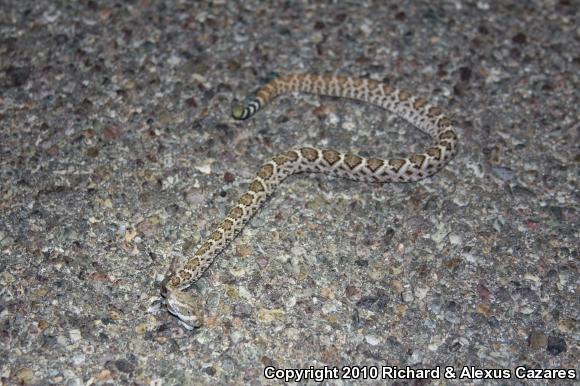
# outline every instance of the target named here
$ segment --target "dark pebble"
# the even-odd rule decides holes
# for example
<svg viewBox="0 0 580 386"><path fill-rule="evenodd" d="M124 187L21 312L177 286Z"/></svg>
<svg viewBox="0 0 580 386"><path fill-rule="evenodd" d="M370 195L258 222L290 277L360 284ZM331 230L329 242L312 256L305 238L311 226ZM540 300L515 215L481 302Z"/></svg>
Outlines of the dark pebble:
<svg viewBox="0 0 580 386"><path fill-rule="evenodd" d="M550 336L547 341L547 352L554 356L558 355L567 350L567 345L564 339L560 337Z"/></svg>
<svg viewBox="0 0 580 386"><path fill-rule="evenodd" d="M226 124L222 123L218 123L215 127L216 132L221 136L228 138L232 138L234 134L234 132L230 126Z"/></svg>
<svg viewBox="0 0 580 386"><path fill-rule="evenodd" d="M272 359L271 358L266 356L262 356L261 361L261 363L265 366L275 366L276 364L276 362Z"/></svg>
<svg viewBox="0 0 580 386"><path fill-rule="evenodd" d="M462 346L460 342L455 342L450 346L449 351L452 352L459 352Z"/></svg>
<svg viewBox="0 0 580 386"><path fill-rule="evenodd" d="M88 149L87 150L87 156L94 158L98 156L99 152L97 148L96 147L92 147Z"/></svg>
<svg viewBox="0 0 580 386"><path fill-rule="evenodd" d="M343 22L347 19L347 14L343 13L336 15L335 20L336 23L339 24Z"/></svg>
<svg viewBox="0 0 580 386"><path fill-rule="evenodd" d="M512 189L513 194L518 196L531 198L536 197L536 195L534 191L526 187L519 185L514 186Z"/></svg>
<svg viewBox="0 0 580 386"><path fill-rule="evenodd" d="M196 100L192 97L185 100L186 104L186 105L192 108L197 108L198 106Z"/></svg>
<svg viewBox="0 0 580 386"><path fill-rule="evenodd" d="M358 294L360 292L355 286L349 285L345 288L345 293L347 297L351 298Z"/></svg>
<svg viewBox="0 0 580 386"><path fill-rule="evenodd" d="M41 347L48 350L54 348L57 344L57 339L55 336L51 335L45 335L47 336L43 336L42 340Z"/></svg>
<svg viewBox="0 0 580 386"><path fill-rule="evenodd" d="M368 261L363 259L357 259L355 262L356 265L363 268L368 266Z"/></svg>
<svg viewBox="0 0 580 386"><path fill-rule="evenodd" d="M7 88L14 87L21 87L26 83L30 76L30 69L25 67L16 67L10 66L4 70L5 73L8 80L7 84L5 85Z"/></svg>
<svg viewBox="0 0 580 386"><path fill-rule="evenodd" d="M372 296L368 296L360 299L356 304L359 307L376 311L386 311L390 304L387 298L381 298Z"/></svg>
<svg viewBox="0 0 580 386"><path fill-rule="evenodd" d="M355 309L353 313L351 318L352 320L352 325L353 329L357 329L361 327L362 324L361 323L360 316L358 310Z"/></svg>
<svg viewBox="0 0 580 386"><path fill-rule="evenodd" d="M321 30L325 28L325 24L323 22L319 21L317 21L316 23L315 21L314 28L316 30Z"/></svg>
<svg viewBox="0 0 580 386"><path fill-rule="evenodd" d="M375 297L367 297L369 296L361 298L357 303L357 306L368 309L372 308L375 303L377 303L378 299Z"/></svg>
<svg viewBox="0 0 580 386"><path fill-rule="evenodd" d="M235 175L233 173L229 172L225 172L224 175L224 181L227 183L231 183L235 181Z"/></svg>
<svg viewBox="0 0 580 386"><path fill-rule="evenodd" d="M465 83L468 83L471 78L471 73L472 75L471 69L467 67L462 67L459 69L459 73L461 81Z"/></svg>
<svg viewBox="0 0 580 386"><path fill-rule="evenodd" d="M115 367L120 371L126 373L134 372L135 366L127 360L123 359L120 359L115 361Z"/></svg>
<svg viewBox="0 0 580 386"><path fill-rule="evenodd" d="M383 236L383 241L386 243L384 244L389 244L392 240L395 234L395 232L393 228L388 228L385 232Z"/></svg>
<svg viewBox="0 0 580 386"><path fill-rule="evenodd" d="M216 371L214 367L212 366L208 366L203 369L203 373L204 372L209 375L212 376L216 374Z"/></svg>
<svg viewBox="0 0 580 386"><path fill-rule="evenodd" d="M525 44L527 41L527 36L523 33L519 33L514 36L513 35L512 41L517 44Z"/></svg>

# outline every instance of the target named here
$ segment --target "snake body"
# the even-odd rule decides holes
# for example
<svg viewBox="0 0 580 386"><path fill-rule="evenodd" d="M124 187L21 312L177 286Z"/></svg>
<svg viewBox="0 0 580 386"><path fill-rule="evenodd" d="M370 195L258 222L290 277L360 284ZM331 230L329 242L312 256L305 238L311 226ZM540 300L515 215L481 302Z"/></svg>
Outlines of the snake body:
<svg viewBox="0 0 580 386"><path fill-rule="evenodd" d="M189 329L203 324L202 302L199 296L186 292L186 288L196 281L235 237L286 177L295 173L308 172L324 173L357 181L385 183L417 181L432 175L445 166L456 153L458 137L450 119L444 115L441 109L428 103L426 99L413 96L407 91L374 80L351 77L294 74L276 78L261 88L254 99L245 106L237 106L232 110L233 119L242 120L249 118L279 94L296 91L313 94L342 97L364 101L384 108L398 115L431 136L433 143L423 151L403 158L385 159L364 157L331 149L321 149L313 147L304 147L291 149L277 155L262 165L251 183L247 192L243 194L220 225L216 227L191 257L181 266L171 270L162 282L162 295L166 298L168 309Z"/></svg>

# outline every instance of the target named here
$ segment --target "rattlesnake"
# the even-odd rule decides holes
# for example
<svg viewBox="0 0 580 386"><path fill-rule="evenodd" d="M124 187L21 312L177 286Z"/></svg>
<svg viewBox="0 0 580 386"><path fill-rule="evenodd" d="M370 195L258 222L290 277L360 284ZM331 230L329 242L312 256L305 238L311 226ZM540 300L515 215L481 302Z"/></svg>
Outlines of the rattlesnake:
<svg viewBox="0 0 580 386"><path fill-rule="evenodd" d="M276 78L264 86L258 91L255 99L245 106L236 106L232 112L233 119L246 120L279 94L296 91L314 94L342 97L364 101L382 107L395 113L431 136L434 143L424 151L404 158L391 159L367 158L330 149L320 149L312 147L295 148L281 153L262 165L247 191L224 219L188 260L178 268L171 268L162 283L162 294L166 299L169 312L177 316L186 328L191 329L203 323L202 302L199 296L185 292L186 288L196 281L234 238L285 178L291 174L303 172L319 172L363 182L404 182L417 181L432 175L445 166L457 151L457 134L450 119L444 115L441 109L430 104L424 98L412 96L409 92L374 80L338 76L300 75L296 74Z"/></svg>

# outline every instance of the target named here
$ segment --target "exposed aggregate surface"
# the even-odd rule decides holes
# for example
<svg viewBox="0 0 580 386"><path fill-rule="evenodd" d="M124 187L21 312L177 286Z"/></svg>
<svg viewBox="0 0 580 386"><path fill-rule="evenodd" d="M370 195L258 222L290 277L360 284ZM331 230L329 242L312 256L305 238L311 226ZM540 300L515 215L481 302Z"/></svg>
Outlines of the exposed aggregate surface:
<svg viewBox="0 0 580 386"><path fill-rule="evenodd" d="M0 2L0 383L5 384L140 384L265 384L264 367L301 368L332 366L409 366L416 369L442 366L510 369L513 375L515 367L579 369L579 276L578 177L580 158L580 36L578 3L571 1L494 2L488 1L417 2L302 2L26 1L11 0ZM359 102L303 95L280 97L247 122L232 121L229 109L274 76L292 72L336 73L388 81L443 107L460 129L460 152L447 168L428 180L407 184L368 185L319 175L290 177L194 288L205 296L206 326L189 333L159 305L159 285L173 257L183 258L197 246L243 192L262 161L292 146L313 145L355 151L364 155L397 156L425 147L427 137L397 117ZM333 380L330 384L384 384L379 380ZM514 376L498 383L525 384ZM454 383L443 378L429 381L433 384ZM398 383L425 384L415 379Z"/></svg>

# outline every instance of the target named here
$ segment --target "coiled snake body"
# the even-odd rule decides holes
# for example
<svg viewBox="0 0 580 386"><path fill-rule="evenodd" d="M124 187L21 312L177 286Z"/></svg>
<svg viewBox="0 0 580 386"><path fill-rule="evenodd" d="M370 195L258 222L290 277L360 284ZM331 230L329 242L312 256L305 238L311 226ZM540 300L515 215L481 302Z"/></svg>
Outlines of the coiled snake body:
<svg viewBox="0 0 580 386"><path fill-rule="evenodd" d="M400 116L432 137L433 144L422 152L402 158L389 159L367 158L330 149L307 147L295 148L281 153L262 165L249 187L223 221L210 235L187 261L179 267L171 270L162 282L162 294L166 299L168 310L180 319L186 328L198 327L203 323L202 302L199 296L184 291L199 278L215 259L236 236L283 180L289 175L302 172L319 172L363 182L406 182L417 181L432 175L445 166L457 151L457 134L450 119L444 115L441 109L428 103L424 98L413 96L408 92L374 80L337 76L289 75L274 79L259 90L255 99L245 106L234 107L232 114L234 119L243 120L249 118L279 94L295 91L321 95L336 96L364 101L384 108Z"/></svg>

